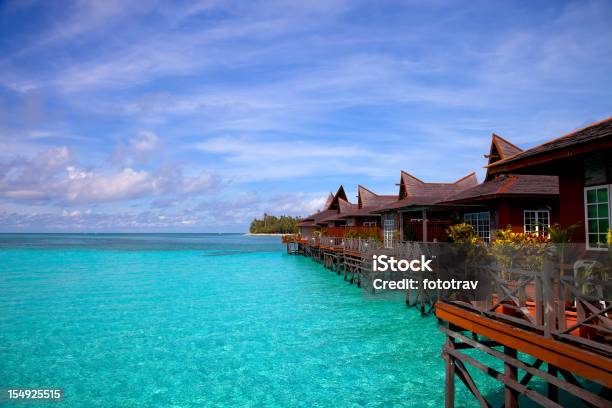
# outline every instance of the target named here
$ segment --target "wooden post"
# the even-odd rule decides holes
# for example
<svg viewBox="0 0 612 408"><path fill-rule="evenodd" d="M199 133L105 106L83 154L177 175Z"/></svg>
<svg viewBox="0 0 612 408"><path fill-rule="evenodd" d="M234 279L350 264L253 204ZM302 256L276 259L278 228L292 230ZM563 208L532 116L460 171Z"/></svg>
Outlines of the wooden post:
<svg viewBox="0 0 612 408"><path fill-rule="evenodd" d="M550 382L547 382L547 397L551 400L558 403L559 395L558 387ZM547 363L547 372L555 377L557 377L557 372L558 372L557 368L549 363Z"/></svg>
<svg viewBox="0 0 612 408"><path fill-rule="evenodd" d="M505 408L518 408L518 393L512 388L506 385L504 393ZM508 362L504 361L504 374L507 380L510 380L516 382L518 381L518 369L514 366ZM517 352L516 350L506 346L504 346L504 353L511 358L516 359L517 357Z"/></svg>
<svg viewBox="0 0 612 408"><path fill-rule="evenodd" d="M542 283L543 293L543 299L544 337L551 338L551 332L555 331L555 322L554 297L552 281L553 277L552 270L552 262L545 258L543 269Z"/></svg>
<svg viewBox="0 0 612 408"><path fill-rule="evenodd" d="M404 240L403 219L403 213L401 212L399 212L399 230L400 234L399 241L403 241Z"/></svg>
<svg viewBox="0 0 612 408"><path fill-rule="evenodd" d="M456 372L455 362L453 357L447 353L445 353L446 364L445 371L445 408L454 408L455 404L455 370ZM451 336L447 336L446 346L451 349L454 349L454 340Z"/></svg>
<svg viewBox="0 0 612 408"><path fill-rule="evenodd" d="M423 242L428 242L427 229L427 214L426 209L423 209L422 212L422 229L423 239L422 237Z"/></svg>

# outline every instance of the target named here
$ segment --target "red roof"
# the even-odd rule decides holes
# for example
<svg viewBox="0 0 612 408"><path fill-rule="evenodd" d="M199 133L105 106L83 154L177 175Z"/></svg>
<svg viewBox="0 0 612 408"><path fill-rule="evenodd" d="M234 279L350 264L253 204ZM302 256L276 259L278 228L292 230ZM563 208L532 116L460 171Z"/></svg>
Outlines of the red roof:
<svg viewBox="0 0 612 408"><path fill-rule="evenodd" d="M500 175L490 180L476 186L458 193L438 203L464 203L488 199L500 196L520 196L524 195L533 196L551 196L559 194L559 184L557 176L539 175Z"/></svg>
<svg viewBox="0 0 612 408"><path fill-rule="evenodd" d="M380 206L392 203L392 202L397 201L398 197L397 195L379 195L364 187L360 185L358 187L358 204L359 208L379 207Z"/></svg>
<svg viewBox="0 0 612 408"><path fill-rule="evenodd" d="M297 225L300 226L312 226L324 221L325 220L332 217L337 216L337 210L324 210L310 215L302 220L303 221Z"/></svg>
<svg viewBox="0 0 612 408"><path fill-rule="evenodd" d="M349 202L341 198L337 198L338 205L338 209L333 209L327 210L327 214L323 217L318 219L316 222L319 223L326 223L332 221L339 220L343 218L345 214L349 214L353 211L358 209L357 205Z"/></svg>
<svg viewBox="0 0 612 408"><path fill-rule="evenodd" d="M334 194L330 192L330 193L323 208L327 209L331 204L334 199Z"/></svg>
<svg viewBox="0 0 612 408"><path fill-rule="evenodd" d="M451 196L469 188L476 186L478 183L475 173L471 173L464 177L452 183L427 183L406 172L401 171L400 190L401 199L379 208L373 212L381 212L409 206L421 206L432 205Z"/></svg>
<svg viewBox="0 0 612 408"><path fill-rule="evenodd" d="M375 215L371 213L374 210L393 203L397 201L398 197L395 195L379 195L360 185L358 187L358 204L350 204L350 206L345 204L343 208L341 208L341 215L337 218L342 219L350 217L371 217Z"/></svg>
<svg viewBox="0 0 612 408"><path fill-rule="evenodd" d="M400 190L401 198L418 197L435 197L442 198L446 197L470 187L477 185L477 181L475 173L472 173L452 183L430 183L424 182L410 174L403 171L401 173Z"/></svg>
<svg viewBox="0 0 612 408"><path fill-rule="evenodd" d="M512 170L559 159L599 150L612 148L612 117L557 138L522 152L513 155L493 163L488 166L490 172L499 172Z"/></svg>
<svg viewBox="0 0 612 408"><path fill-rule="evenodd" d="M347 201L348 201L346 194L342 185L341 184L335 195L331 194L328 198L325 206L324 209L329 210L338 210L339 206L339 200L341 199Z"/></svg>
<svg viewBox="0 0 612 408"><path fill-rule="evenodd" d="M505 139L494 133L492 135L492 139L490 155L492 155L496 153L499 157L499 159L504 159L522 152L523 150Z"/></svg>
<svg viewBox="0 0 612 408"><path fill-rule="evenodd" d="M523 150L508 141L497 135L493 132L490 147L489 154L484 157L488 157L488 165L490 165L501 160L505 159L517 154L521 153ZM488 168L487 173L485 179L489 181L492 177L492 175Z"/></svg>

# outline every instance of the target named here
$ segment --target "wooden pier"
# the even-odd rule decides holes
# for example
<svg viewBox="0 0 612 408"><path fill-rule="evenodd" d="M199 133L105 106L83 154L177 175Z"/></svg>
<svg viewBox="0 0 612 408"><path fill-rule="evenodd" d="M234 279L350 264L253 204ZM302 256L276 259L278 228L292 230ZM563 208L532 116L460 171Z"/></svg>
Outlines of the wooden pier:
<svg viewBox="0 0 612 408"><path fill-rule="evenodd" d="M306 239L294 236L284 236L283 241L286 246L288 254L305 256L342 276L345 281L374 293L372 266L372 255L386 255L404 259L417 258L423 254L432 255L435 244L415 242L396 242L392 248L385 248L381 242L376 239L349 238L341 237L313 237ZM435 302L439 295L433 291L422 288L418 290L406 292L406 305L418 308L423 315L433 314ZM425 277L423 273L410 273L405 276L421 280ZM379 274L378 277L390 277L390 275L383 275Z"/></svg>
<svg viewBox="0 0 612 408"><path fill-rule="evenodd" d="M454 407L455 378L459 378L483 407L493 406L491 400L479 390L478 384L466 367L470 366L497 380L504 391L504 407L518 407L520 395L546 407L560 407L562 403L578 406L612 407L612 323L610 316L612 305L610 297L612 281L609 275L608 253L599 254L600 272L581 274L574 265L581 265L580 261L568 265L562 254L571 250L549 247L542 269L536 271L514 266L501 273L489 268L494 277L492 293L485 300L465 301L443 299L436 303L436 315L446 339L442 354L446 364L446 407ZM529 386L535 377L545 384L545 392ZM481 361L490 361L491 356L504 368L500 371ZM488 355L488 360L479 357Z"/></svg>
<svg viewBox="0 0 612 408"><path fill-rule="evenodd" d="M547 258L541 271L535 271L513 266L502 271L487 265L487 272L493 276L492 291L485 300L448 299L444 293L423 289L406 291L406 303L419 309L423 315L434 313L446 338L442 353L446 366L446 380L445 389L446 407L455 407L455 379L460 380L483 408L493 406L492 397L483 393L473 372L479 371L499 381L504 398L504 407L518 407L523 398L527 398L544 407L561 407L564 402L570 401L571 406L612 407L612 323L610 319L612 279L607 275L580 277L574 271L575 265L558 258ZM424 254L435 259L441 244L416 242L395 242L392 248L386 248L376 239L315 237L308 239L284 238L288 253L310 257L327 268L343 276L344 280L375 293L372 283L372 254L385 254L404 259L415 259ZM504 369L491 368L491 357ZM424 275L412 272L411 277L422 280ZM561 255L563 250L551 251ZM544 382L545 392L540 391Z"/></svg>

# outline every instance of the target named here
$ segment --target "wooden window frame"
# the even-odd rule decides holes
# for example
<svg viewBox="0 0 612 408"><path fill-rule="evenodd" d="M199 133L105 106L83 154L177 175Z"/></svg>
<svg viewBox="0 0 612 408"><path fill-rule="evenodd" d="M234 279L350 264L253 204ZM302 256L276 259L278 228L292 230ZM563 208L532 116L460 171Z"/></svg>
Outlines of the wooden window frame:
<svg viewBox="0 0 612 408"><path fill-rule="evenodd" d="M542 210L531 209L523 211L523 229L524 233L535 233L543 236L550 237L550 233L540 234L546 231L538 231L539 223L539 213L547 213L548 225L540 224L546 227L550 227L551 223L551 217L550 210ZM527 222L526 224L527 216L526 218L527 212L536 213L536 224L534 225L536 229L535 231L527 231Z"/></svg>
<svg viewBox="0 0 612 408"><path fill-rule="evenodd" d="M584 187L584 200L583 204L584 210L584 217L585 239L586 249L590 251L606 251L609 249L606 247L591 247L589 240L589 225L588 208L588 204L587 195L588 191L600 189L605 188L607 189L608 211L608 228L612 227L612 201L610 196L612 191L612 184L603 184L599 185ZM604 218L597 217L593 219L599 220ZM607 230L605 233L607 234Z"/></svg>
<svg viewBox="0 0 612 408"><path fill-rule="evenodd" d="M478 237L486 241L486 242L490 242L491 240L491 216L490 211L483 211L479 212L463 213L463 219L464 223L467 223L473 226ZM488 234L486 238L481 236L478 231L478 227L477 225L475 226L470 222L466 222L466 216L470 216L479 215L482 214L487 214L488 222Z"/></svg>

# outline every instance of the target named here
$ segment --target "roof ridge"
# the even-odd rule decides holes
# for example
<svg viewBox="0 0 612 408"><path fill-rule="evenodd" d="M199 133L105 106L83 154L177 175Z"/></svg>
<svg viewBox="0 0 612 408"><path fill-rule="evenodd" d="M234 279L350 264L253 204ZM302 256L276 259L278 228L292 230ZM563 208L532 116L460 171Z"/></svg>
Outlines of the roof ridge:
<svg viewBox="0 0 612 408"><path fill-rule="evenodd" d="M453 184L457 184L471 177L476 175L476 173L474 171L465 176L452 183ZM477 180L476 181L477 183Z"/></svg>
<svg viewBox="0 0 612 408"><path fill-rule="evenodd" d="M424 183L426 183L422 181L422 180L407 172L403 170L401 170L401 174L404 175L406 175L419 182Z"/></svg>
<svg viewBox="0 0 612 408"><path fill-rule="evenodd" d="M375 193L369 189L360 184L358 186L358 190L361 189L365 190L374 195L379 196L379 194Z"/></svg>
<svg viewBox="0 0 612 408"><path fill-rule="evenodd" d="M498 139L509 145L514 148L522 152L524 150L506 139L500 136L493 132L492 134L493 140L494 144L495 143L495 139Z"/></svg>
<svg viewBox="0 0 612 408"><path fill-rule="evenodd" d="M531 148L520 152L498 161L488 165L484 167L486 168L496 166L513 158L525 152L540 146L544 146L559 140L563 139L568 138L578 133L587 129L601 124L612 120L612 116L607 118L602 120L588 125L556 138L547 141Z"/></svg>

